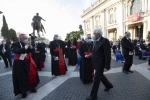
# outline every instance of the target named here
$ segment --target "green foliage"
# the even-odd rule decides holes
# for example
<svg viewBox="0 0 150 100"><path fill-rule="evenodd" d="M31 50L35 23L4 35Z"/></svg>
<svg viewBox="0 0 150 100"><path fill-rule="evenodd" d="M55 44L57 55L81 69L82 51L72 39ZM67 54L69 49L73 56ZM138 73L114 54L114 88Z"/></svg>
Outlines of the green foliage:
<svg viewBox="0 0 150 100"><path fill-rule="evenodd" d="M66 39L69 40L71 34L72 35L73 35L74 38L79 39L80 39L82 34L84 34L82 27L82 25L79 25L79 31L73 31L69 33L66 34Z"/></svg>
<svg viewBox="0 0 150 100"><path fill-rule="evenodd" d="M150 41L150 31L148 31L147 40Z"/></svg>
<svg viewBox="0 0 150 100"><path fill-rule="evenodd" d="M5 39L6 39L8 45L12 44L11 43L11 41L16 42L14 41L18 41L18 39L16 35L16 31L13 29L11 29L9 30L6 20L4 14L3 16L3 25L1 29L1 34L4 38Z"/></svg>
<svg viewBox="0 0 150 100"><path fill-rule="evenodd" d="M7 39L9 35L9 31L5 18L4 14L3 16L3 25L1 29L1 35L6 39Z"/></svg>
<svg viewBox="0 0 150 100"><path fill-rule="evenodd" d="M10 29L9 32L9 38L12 39L10 40L14 42L18 41L17 34L16 36L16 31L14 29Z"/></svg>

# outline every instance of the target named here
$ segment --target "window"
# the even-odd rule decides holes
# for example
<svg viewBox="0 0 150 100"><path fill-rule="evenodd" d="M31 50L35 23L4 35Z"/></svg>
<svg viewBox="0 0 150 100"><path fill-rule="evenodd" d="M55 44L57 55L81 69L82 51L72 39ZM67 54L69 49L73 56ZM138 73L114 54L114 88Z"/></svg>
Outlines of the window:
<svg viewBox="0 0 150 100"><path fill-rule="evenodd" d="M113 21L113 14L110 14L110 23L114 22Z"/></svg>
<svg viewBox="0 0 150 100"><path fill-rule="evenodd" d="M134 14L138 12L140 12L140 11L142 7L141 4L142 6L141 0L134 0L132 4L132 5L131 9L130 14Z"/></svg>

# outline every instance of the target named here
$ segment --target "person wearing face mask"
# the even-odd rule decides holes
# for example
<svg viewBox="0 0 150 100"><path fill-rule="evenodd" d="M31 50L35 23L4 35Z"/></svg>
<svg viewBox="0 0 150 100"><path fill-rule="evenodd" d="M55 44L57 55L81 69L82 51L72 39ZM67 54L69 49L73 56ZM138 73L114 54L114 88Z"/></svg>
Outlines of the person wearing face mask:
<svg viewBox="0 0 150 100"><path fill-rule="evenodd" d="M3 59L5 64L5 68L8 68L8 61L10 66L11 67L12 67L12 63L11 56L9 55L11 55L10 51L11 51L10 47L6 44L6 40L3 40L1 45L0 46L0 54L2 58Z"/></svg>
<svg viewBox="0 0 150 100"><path fill-rule="evenodd" d="M54 36L54 40L50 42L49 49L50 47L51 61L51 69L52 75L58 76L63 74L63 75L67 72L67 68L65 62L64 56L65 52L65 43L61 40L59 38L58 34L55 34Z"/></svg>
<svg viewBox="0 0 150 100"><path fill-rule="evenodd" d="M136 54L139 58L140 61L142 58L142 54L140 44L140 42L137 42L137 44L134 48L135 52L135 56Z"/></svg>
<svg viewBox="0 0 150 100"><path fill-rule="evenodd" d="M146 42L142 42L144 43L141 43L141 49L143 50L147 50L145 51L149 52L148 48L146 46Z"/></svg>
<svg viewBox="0 0 150 100"><path fill-rule="evenodd" d="M66 38L64 44L65 42L65 58L68 58L68 47L67 46L68 42Z"/></svg>
<svg viewBox="0 0 150 100"><path fill-rule="evenodd" d="M130 36L131 38L131 33L127 31L126 33L125 31L125 36L123 37L121 41L122 49L122 53L124 57L125 61L122 71L126 74L132 73L134 72L129 69L131 68L133 61L133 54L134 46L132 42L131 41Z"/></svg>
<svg viewBox="0 0 150 100"><path fill-rule="evenodd" d="M31 53L36 51L35 50L31 45L32 44L28 41L28 37L24 34L20 34L19 37L19 42L16 42L12 44L12 50L14 54L14 59L12 73L13 87L15 96L21 94L23 99L27 97L27 93L26 92L30 90L32 93L36 93L36 88L39 82L39 77L37 72L37 68L35 63L33 59L32 58Z"/></svg>
<svg viewBox="0 0 150 100"><path fill-rule="evenodd" d="M77 42L74 38L73 40L73 36L71 34L70 36L70 40L69 40L67 45L68 47L68 65L73 66L75 66L77 63L77 53L76 48L77 50L76 46L77 48Z"/></svg>
<svg viewBox="0 0 150 100"><path fill-rule="evenodd" d="M92 44L91 37L89 36L86 37L86 42L81 45L80 50L81 59L80 70L80 79L82 80L83 84L90 82L93 82L93 71L91 59L92 52L93 46L93 42Z"/></svg>
<svg viewBox="0 0 150 100"><path fill-rule="evenodd" d="M35 52L32 53L33 60L34 60L39 71L43 70L41 69L44 68L44 64L45 56L44 57L45 53L44 55L45 51L45 48L41 45L43 44L39 43L38 38L35 38L34 40L34 44L32 44L35 49Z"/></svg>
<svg viewBox="0 0 150 100"><path fill-rule="evenodd" d="M112 87L113 89L113 86L108 80L103 73L109 70L110 69L111 57L111 53L109 40L103 37L102 36L102 30L100 28L96 28L98 29L95 29L92 37L94 41L93 50L92 49L92 54L91 58L92 66L95 70L94 78L94 82L92 88L90 96L85 99L88 100L95 100L97 99L97 95L100 83L101 82L103 83L105 87L104 91L109 91Z"/></svg>

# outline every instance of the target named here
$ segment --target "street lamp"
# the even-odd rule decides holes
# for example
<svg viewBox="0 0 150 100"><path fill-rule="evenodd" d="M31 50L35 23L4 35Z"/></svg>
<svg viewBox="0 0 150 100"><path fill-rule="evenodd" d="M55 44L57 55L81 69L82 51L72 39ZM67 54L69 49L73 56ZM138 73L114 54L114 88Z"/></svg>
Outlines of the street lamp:
<svg viewBox="0 0 150 100"><path fill-rule="evenodd" d="M0 15L1 14L4 12L0 11Z"/></svg>
<svg viewBox="0 0 150 100"><path fill-rule="evenodd" d="M138 38L140 38L140 31L141 25L138 25L139 30L138 34Z"/></svg>

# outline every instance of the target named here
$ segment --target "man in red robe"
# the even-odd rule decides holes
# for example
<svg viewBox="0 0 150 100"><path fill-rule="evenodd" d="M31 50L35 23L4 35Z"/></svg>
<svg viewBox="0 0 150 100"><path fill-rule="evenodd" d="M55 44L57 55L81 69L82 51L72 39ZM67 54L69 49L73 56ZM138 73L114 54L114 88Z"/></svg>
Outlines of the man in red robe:
<svg viewBox="0 0 150 100"><path fill-rule="evenodd" d="M37 69L36 65L31 56L31 52L34 52L35 50L35 49L31 47L29 40L28 42L28 37L24 34L20 34L19 37L19 42L16 42L12 44L12 48L14 55L14 59L12 73L13 82L14 92L15 96L19 94L23 95L22 96L22 98L26 98L27 96L26 92L30 90L32 93L36 93L36 87L39 82L39 77L37 73Z"/></svg>
<svg viewBox="0 0 150 100"><path fill-rule="evenodd" d="M59 76L57 75L65 74L67 70L67 69L64 58L65 50L65 46L64 42L60 40L57 34L55 35L54 36L54 40L50 42L49 49L50 47L51 59L51 63L52 75Z"/></svg>

